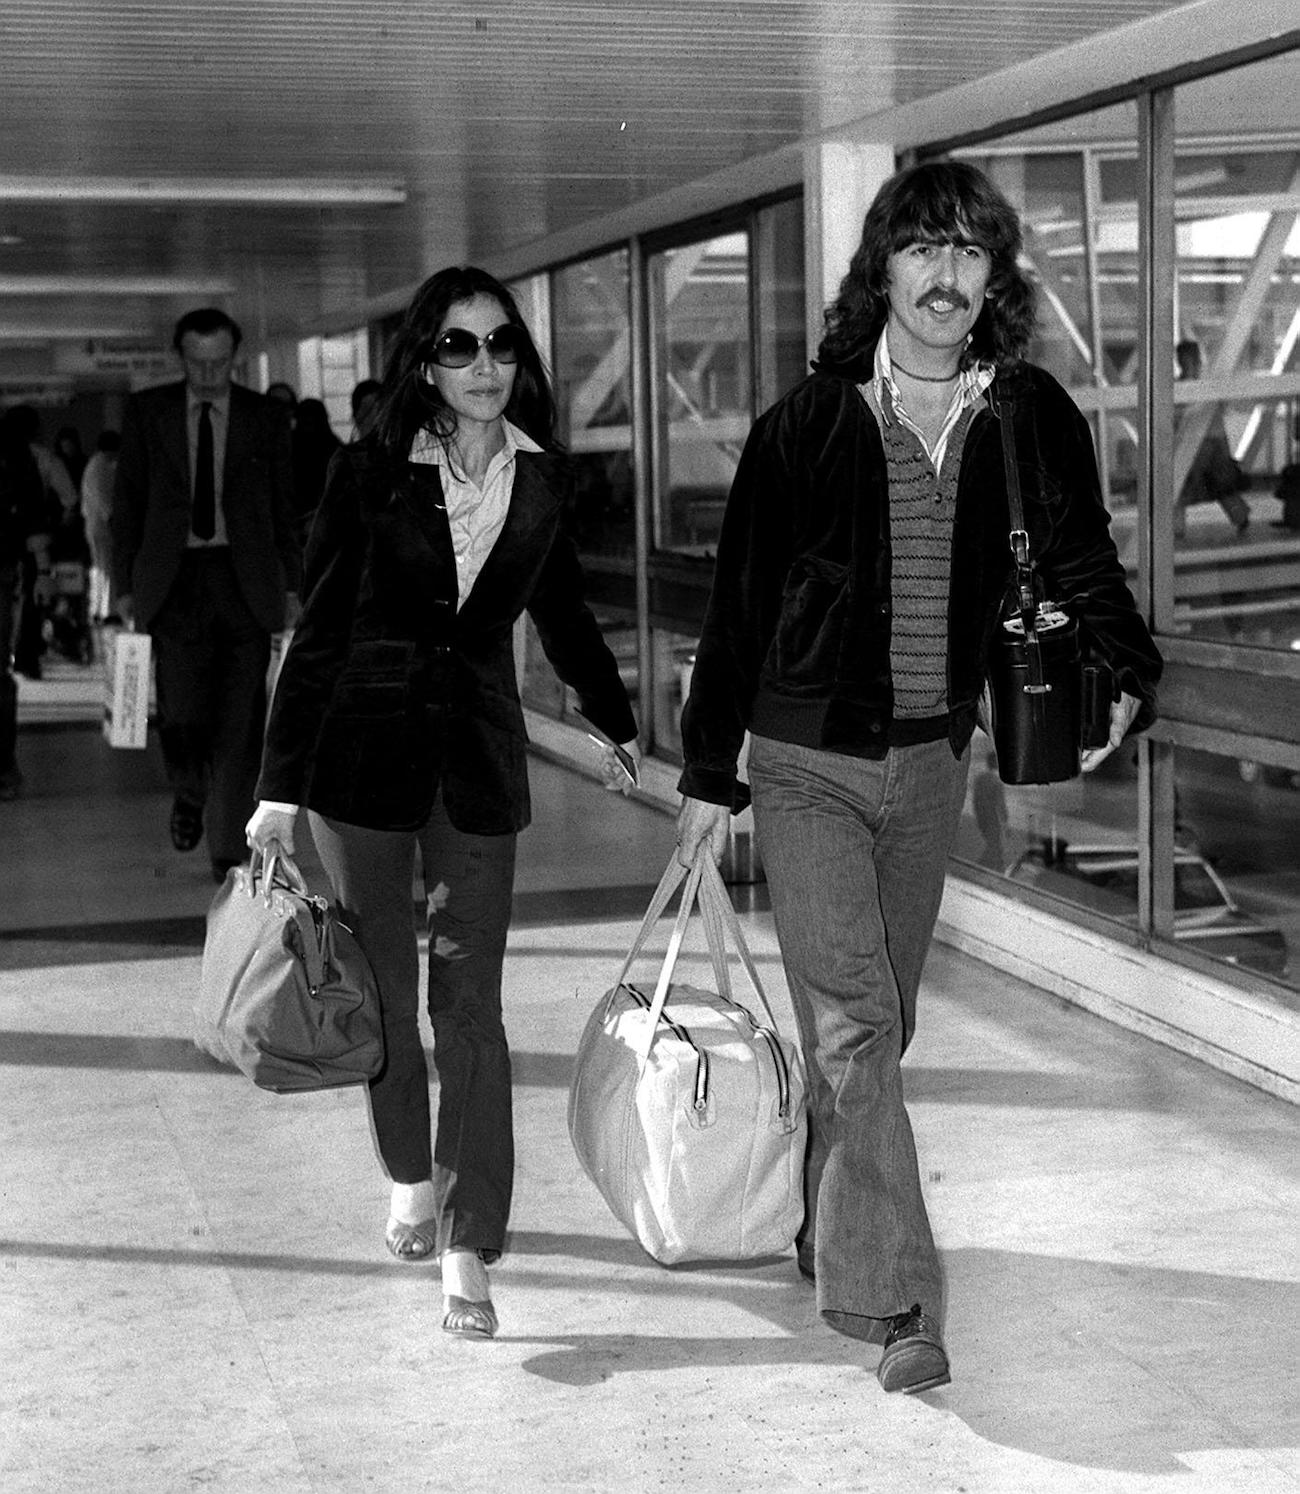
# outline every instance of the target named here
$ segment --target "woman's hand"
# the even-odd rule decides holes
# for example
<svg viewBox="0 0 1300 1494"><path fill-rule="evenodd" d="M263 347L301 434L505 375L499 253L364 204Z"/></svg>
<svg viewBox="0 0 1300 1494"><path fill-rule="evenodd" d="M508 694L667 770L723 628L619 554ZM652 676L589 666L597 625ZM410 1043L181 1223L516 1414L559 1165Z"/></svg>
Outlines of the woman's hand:
<svg viewBox="0 0 1300 1494"><path fill-rule="evenodd" d="M707 843L715 864L719 863L725 851L729 831L730 811L728 807L684 796L677 820L677 860L688 868L693 865L700 846Z"/></svg>
<svg viewBox="0 0 1300 1494"><path fill-rule="evenodd" d="M251 848L265 857L275 848L291 858L295 853L294 830L297 812L261 801L246 826L246 839Z"/></svg>
<svg viewBox="0 0 1300 1494"><path fill-rule="evenodd" d="M1121 693L1120 699L1110 705L1109 734L1107 744L1103 747L1088 749L1081 754L1081 768L1084 773L1092 771L1116 749L1120 746L1140 707L1139 699L1126 693Z"/></svg>
<svg viewBox="0 0 1300 1494"><path fill-rule="evenodd" d="M638 742L634 739L619 745L632 761L633 771L630 776L625 765L620 760L614 747L593 737L600 747L600 755L598 766L604 788L611 792L619 792L626 796L630 795L634 787L638 786L642 759Z"/></svg>

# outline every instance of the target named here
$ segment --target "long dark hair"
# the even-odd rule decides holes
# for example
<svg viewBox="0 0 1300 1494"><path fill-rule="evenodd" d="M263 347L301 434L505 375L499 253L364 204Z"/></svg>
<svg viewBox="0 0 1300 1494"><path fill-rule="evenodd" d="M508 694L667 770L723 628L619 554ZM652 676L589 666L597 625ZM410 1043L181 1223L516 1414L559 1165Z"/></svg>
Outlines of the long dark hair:
<svg viewBox="0 0 1300 1494"><path fill-rule="evenodd" d="M487 271L471 266L443 268L423 283L412 300L390 350L371 429L375 438L394 460L405 461L416 432L426 428L448 447L456 434L457 418L437 389L422 376L436 338L451 308L481 295L498 300L509 323L523 331L523 340L512 392L504 416L545 449L556 449L554 398L543 363L511 292Z"/></svg>
<svg viewBox="0 0 1300 1494"><path fill-rule="evenodd" d="M862 379L870 372L869 357L888 318L887 268L889 256L913 243L962 241L977 244L989 253L992 263L988 294L962 357L963 366L982 359L1001 368L1024 357L1034 332L1037 306L1036 287L1017 263L1022 241L1019 214L983 172L966 161L946 160L923 163L899 172L884 184L865 215L862 238L834 302L824 311L824 334L814 367Z"/></svg>

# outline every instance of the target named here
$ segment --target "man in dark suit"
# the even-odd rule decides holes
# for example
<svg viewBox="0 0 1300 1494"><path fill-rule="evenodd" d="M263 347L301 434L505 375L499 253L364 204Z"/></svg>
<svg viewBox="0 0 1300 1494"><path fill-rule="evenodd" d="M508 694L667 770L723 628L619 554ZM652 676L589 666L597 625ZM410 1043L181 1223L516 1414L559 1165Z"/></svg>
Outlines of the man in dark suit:
<svg viewBox="0 0 1300 1494"><path fill-rule="evenodd" d="M266 711L265 687L271 635L294 623L301 562L292 522L293 496L289 422L282 406L230 381L241 329L224 311L208 307L187 313L176 325L173 342L184 367L183 381L140 392L129 401L123 427L112 520L114 579L123 618L153 635L161 748L174 796L169 832L178 851L196 848L206 827L214 879L247 856L244 827L252 810Z"/></svg>

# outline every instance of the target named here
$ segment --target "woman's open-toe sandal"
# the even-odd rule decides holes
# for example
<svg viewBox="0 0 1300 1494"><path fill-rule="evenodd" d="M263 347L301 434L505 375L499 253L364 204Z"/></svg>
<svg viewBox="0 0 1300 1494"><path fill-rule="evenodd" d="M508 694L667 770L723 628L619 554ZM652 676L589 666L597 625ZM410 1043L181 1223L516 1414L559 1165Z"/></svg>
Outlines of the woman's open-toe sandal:
<svg viewBox="0 0 1300 1494"><path fill-rule="evenodd" d="M432 1256L437 1248L437 1219L432 1219L416 1224L404 1223L390 1216L386 1230L385 1243L391 1254L401 1261L410 1262L422 1261Z"/></svg>
<svg viewBox="0 0 1300 1494"><path fill-rule="evenodd" d="M473 1301L454 1294L445 1294L444 1301L443 1331L461 1337L473 1339L492 1339L498 1330L498 1320L491 1300Z"/></svg>

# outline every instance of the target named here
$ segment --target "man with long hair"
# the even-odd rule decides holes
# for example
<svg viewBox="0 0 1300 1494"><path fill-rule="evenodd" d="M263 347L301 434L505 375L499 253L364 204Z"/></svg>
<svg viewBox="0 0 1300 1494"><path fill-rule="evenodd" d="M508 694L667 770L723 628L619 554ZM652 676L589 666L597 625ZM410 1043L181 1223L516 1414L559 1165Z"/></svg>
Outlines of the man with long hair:
<svg viewBox="0 0 1300 1494"><path fill-rule="evenodd" d="M1160 658L1134 605L1108 527L1088 425L1060 384L1024 359L1035 325L1035 288L1018 263L1022 235L1016 211L979 170L959 161L916 166L888 180L867 212L861 243L831 308L813 373L756 422L739 464L722 527L715 576L684 717L678 856L689 865L702 845L720 856L730 815L751 799L808 1076L811 1121L798 1266L816 1285L823 1320L847 1336L884 1344L877 1375L887 1392L935 1389L951 1377L942 1331L944 1277L926 1211L899 1066L915 1028L917 993L941 898L946 860L965 797L970 745L1012 567L999 413L1014 422L1031 548L1056 597L1066 598L1118 681L1107 745L1083 754L1089 770L1152 718ZM748 731L748 785L738 781L737 760Z"/></svg>

